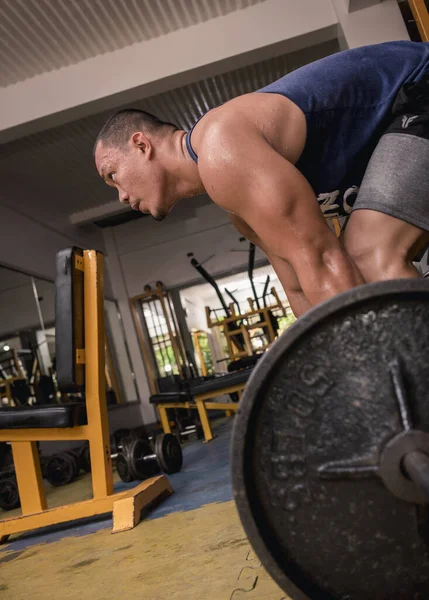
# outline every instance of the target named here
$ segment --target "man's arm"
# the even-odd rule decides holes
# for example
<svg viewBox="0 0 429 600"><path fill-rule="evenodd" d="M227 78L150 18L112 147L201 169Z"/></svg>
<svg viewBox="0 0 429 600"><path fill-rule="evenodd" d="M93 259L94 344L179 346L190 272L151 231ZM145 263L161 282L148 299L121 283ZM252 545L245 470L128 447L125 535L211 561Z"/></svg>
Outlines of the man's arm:
<svg viewBox="0 0 429 600"><path fill-rule="evenodd" d="M199 171L207 192L217 204L241 218L257 235L270 259L275 262L280 272L283 263L290 266L297 276L301 289L311 305L315 305L346 290L365 282L358 270L342 248L338 240L325 221L311 186L296 168L273 149L256 128L246 120L237 119L234 123L227 123L213 128L206 136L199 150Z"/></svg>
<svg viewBox="0 0 429 600"><path fill-rule="evenodd" d="M309 301L306 297L292 268L286 262L275 257L270 256L269 252L266 252L268 260L269 260L280 281L285 292L291 308L295 317L299 317L310 309L311 305Z"/></svg>
<svg viewBox="0 0 429 600"><path fill-rule="evenodd" d="M294 315L298 317L309 310L311 306L308 300L302 290L296 274L288 263L270 255L269 253L255 233L241 218L236 215L230 214L230 219L233 224L241 235L245 236L248 240L260 248L266 255L278 277L281 284L285 292Z"/></svg>

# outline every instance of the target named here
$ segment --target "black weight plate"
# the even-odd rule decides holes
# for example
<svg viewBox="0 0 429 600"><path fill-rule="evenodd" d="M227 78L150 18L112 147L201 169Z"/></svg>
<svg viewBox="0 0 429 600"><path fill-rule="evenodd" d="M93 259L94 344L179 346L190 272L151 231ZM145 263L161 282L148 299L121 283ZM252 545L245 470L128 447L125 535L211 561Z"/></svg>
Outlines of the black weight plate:
<svg viewBox="0 0 429 600"><path fill-rule="evenodd" d="M134 480L134 477L132 473L128 462L126 457L121 451L116 458L116 469L122 481L126 482L130 482Z"/></svg>
<svg viewBox="0 0 429 600"><path fill-rule="evenodd" d="M129 436L125 436L120 439L118 445L118 451L121 451L126 455L130 446L135 438L133 438L130 434Z"/></svg>
<svg viewBox="0 0 429 600"><path fill-rule="evenodd" d="M134 475L134 479L140 480L144 480L154 475L159 472L159 468L156 459L144 460L144 457L153 454L152 448L148 442L143 439L136 439L131 441L131 442L127 448L127 458L131 473Z"/></svg>
<svg viewBox="0 0 429 600"><path fill-rule="evenodd" d="M168 474L172 474L181 470L183 463L183 457L181 445L177 439L173 434L162 434L157 436L155 442L155 451L159 465L164 472Z"/></svg>
<svg viewBox="0 0 429 600"><path fill-rule="evenodd" d="M130 435L130 430L125 428L116 431L110 436L111 452L113 454L117 454L121 448L122 446L122 439Z"/></svg>
<svg viewBox="0 0 429 600"><path fill-rule="evenodd" d="M416 429L429 431L429 370L427 366L427 353L429 346L429 285L425 280L400 280L360 286L312 309L283 333L257 365L247 384L234 425L232 448L232 475L234 496L241 520L252 545L267 570L292 599L343 600L411 600L429 598L429 507L405 502L391 493L376 474L360 479L325 479L320 472L335 461L377 468L382 447L402 429L389 363L400 359L408 403Z"/></svg>
<svg viewBox="0 0 429 600"><path fill-rule="evenodd" d="M0 480L0 507L4 510L12 510L20 506L20 501L17 483L16 479L13 475L12 477L6 477Z"/></svg>
<svg viewBox="0 0 429 600"><path fill-rule="evenodd" d="M86 444L83 448L82 450L80 462L80 467L87 473L91 472L91 471L90 449L89 444Z"/></svg>
<svg viewBox="0 0 429 600"><path fill-rule="evenodd" d="M76 467L75 462L69 454L64 452L51 456L46 460L45 469L45 475L51 485L56 486L61 486L66 485L72 482L75 476L75 471Z"/></svg>
<svg viewBox="0 0 429 600"><path fill-rule="evenodd" d="M110 450L112 455L117 454L118 452L118 448L117 441L115 435L111 435L110 438Z"/></svg>
<svg viewBox="0 0 429 600"><path fill-rule="evenodd" d="M72 460L73 468L74 472L73 475L73 479L74 479L79 475L80 469L80 459L78 454L73 450L68 450L63 454L67 454Z"/></svg>
<svg viewBox="0 0 429 600"><path fill-rule="evenodd" d="M9 448L7 443L5 442L0 442L0 471L2 470L4 462L5 462L8 451Z"/></svg>

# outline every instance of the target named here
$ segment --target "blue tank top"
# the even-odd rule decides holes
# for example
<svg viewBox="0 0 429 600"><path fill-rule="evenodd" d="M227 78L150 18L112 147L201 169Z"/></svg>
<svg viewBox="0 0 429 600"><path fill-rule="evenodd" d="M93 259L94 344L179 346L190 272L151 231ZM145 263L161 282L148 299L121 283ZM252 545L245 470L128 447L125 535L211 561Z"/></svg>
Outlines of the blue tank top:
<svg viewBox="0 0 429 600"><path fill-rule="evenodd" d="M356 195L370 157L392 114L392 108L400 91L429 77L429 43L404 41L377 44L339 52L304 66L256 91L260 92L281 94L299 106L306 116L307 136L304 150L296 166L309 182L318 198L320 204L341 204L344 200L347 213L348 198ZM192 148L191 139L192 128L186 136L187 148L192 158L197 162L198 158Z"/></svg>

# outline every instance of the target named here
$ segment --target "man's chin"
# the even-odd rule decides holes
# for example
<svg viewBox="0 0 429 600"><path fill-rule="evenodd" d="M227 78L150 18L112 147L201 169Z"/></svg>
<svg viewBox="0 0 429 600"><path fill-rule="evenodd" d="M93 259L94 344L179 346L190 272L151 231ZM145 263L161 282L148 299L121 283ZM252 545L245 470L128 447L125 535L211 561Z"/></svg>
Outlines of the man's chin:
<svg viewBox="0 0 429 600"><path fill-rule="evenodd" d="M157 213L156 215L152 215L153 218L157 221L163 221L168 215L168 213Z"/></svg>

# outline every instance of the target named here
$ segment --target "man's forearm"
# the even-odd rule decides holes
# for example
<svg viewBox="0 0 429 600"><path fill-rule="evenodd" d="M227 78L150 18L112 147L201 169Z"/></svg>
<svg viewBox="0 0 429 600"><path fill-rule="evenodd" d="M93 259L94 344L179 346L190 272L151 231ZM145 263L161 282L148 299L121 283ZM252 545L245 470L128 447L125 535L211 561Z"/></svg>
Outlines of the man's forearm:
<svg viewBox="0 0 429 600"><path fill-rule="evenodd" d="M297 318L306 312L312 307L301 288L296 274L288 262L270 254L263 248L262 248L266 253L272 266L275 271L289 302L291 308L294 314Z"/></svg>
<svg viewBox="0 0 429 600"><path fill-rule="evenodd" d="M312 306L302 291L295 291L291 292L286 291L287 298L289 302L290 306L295 317L299 317L309 310Z"/></svg>
<svg viewBox="0 0 429 600"><path fill-rule="evenodd" d="M299 282L303 291L311 306L317 305L349 289L365 283L365 282L360 272L354 263L342 249L338 247L329 251L308 257L308 261L299 261L299 265L295 266Z"/></svg>
<svg viewBox="0 0 429 600"><path fill-rule="evenodd" d="M306 312L313 306L348 289L364 283L363 278L356 266L342 249L334 248L329 253L315 252L302 253L307 260L302 260L303 256L296 263L295 270L289 262L276 256L266 253L281 283L296 317L300 316Z"/></svg>

